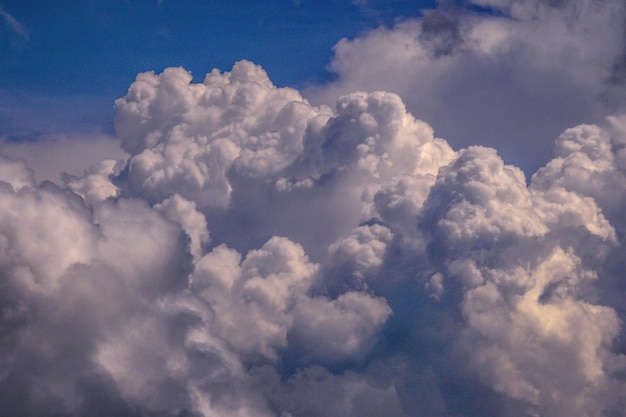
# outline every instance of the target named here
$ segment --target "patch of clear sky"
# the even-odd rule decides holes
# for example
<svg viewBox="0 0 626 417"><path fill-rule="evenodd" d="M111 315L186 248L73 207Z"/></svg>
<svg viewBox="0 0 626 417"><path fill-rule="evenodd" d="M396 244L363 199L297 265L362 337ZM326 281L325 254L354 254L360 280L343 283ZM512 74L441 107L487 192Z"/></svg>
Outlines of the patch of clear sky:
<svg viewBox="0 0 626 417"><path fill-rule="evenodd" d="M4 10L28 29L29 39L21 39L5 25L0 43L0 87L8 90L19 88L38 91L44 94L122 94L138 72L150 70L160 71L168 66L182 66L191 71L197 81L214 67L229 69L237 60L248 59L262 65L276 84L298 87L327 80L331 76L325 69L332 55L332 47L341 38L355 36L371 28L400 19L418 15L422 9L435 7L435 0L395 0L360 2L348 0L280 0L126 1L69 0L65 1L7 0L0 2Z"/></svg>

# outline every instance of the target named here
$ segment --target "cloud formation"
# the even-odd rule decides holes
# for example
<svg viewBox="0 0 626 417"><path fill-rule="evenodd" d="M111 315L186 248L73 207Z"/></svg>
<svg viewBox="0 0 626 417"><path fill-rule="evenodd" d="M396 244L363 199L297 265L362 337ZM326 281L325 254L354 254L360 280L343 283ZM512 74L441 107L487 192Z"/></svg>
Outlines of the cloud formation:
<svg viewBox="0 0 626 417"><path fill-rule="evenodd" d="M415 118L394 92L352 92L336 99L333 107L313 105L295 89L275 87L261 67L243 60L227 72L213 71L199 84L181 67L139 74L125 97L116 101L116 132L127 157L103 160L80 175L64 175L62 184L38 183L24 161L0 157L0 414L15 415L327 417L332 416L621 416L625 399L626 346L623 342L625 221L622 212L626 198L626 118L615 114L605 125L579 124L559 133L553 157L529 178L490 147L471 146L455 150L425 122ZM500 53L527 40L531 20L544 30L544 19L562 19L571 6L511 2L504 10L514 18L475 16L459 26L433 14L338 45L337 66L355 48L404 36L419 44L427 67ZM466 47L468 32L477 38L475 46ZM607 1L593 10L605 17ZM586 68L571 68L571 81ZM547 50L545 60L528 65L550 66ZM502 2L485 2L481 5L501 8ZM411 52L411 42L396 45Z"/></svg>
<svg viewBox="0 0 626 417"><path fill-rule="evenodd" d="M624 25L626 10L623 2L609 0L557 1L473 0L454 7L452 2L443 2L439 9L426 11L422 18L405 20L392 27L383 27L353 39L344 39L335 46L335 56L329 67L338 77L331 85L314 87L305 94L315 102L332 103L338 95L360 90L384 90L400 94L411 112L427 121L456 147L465 147L478 144L498 148L506 160L522 166L529 175L548 161L553 139L565 129L579 123L602 123L607 115L624 111Z"/></svg>

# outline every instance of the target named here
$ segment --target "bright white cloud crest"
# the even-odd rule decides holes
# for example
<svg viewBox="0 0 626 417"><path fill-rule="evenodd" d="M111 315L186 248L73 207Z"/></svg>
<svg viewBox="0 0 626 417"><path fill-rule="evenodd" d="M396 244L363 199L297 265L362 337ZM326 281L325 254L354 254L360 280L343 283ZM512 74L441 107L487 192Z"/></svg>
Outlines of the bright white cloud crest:
<svg viewBox="0 0 626 417"><path fill-rule="evenodd" d="M565 130L556 141L554 158L527 180L522 169L506 164L494 149L477 145L455 151L426 123L414 118L398 95L388 92L354 92L337 98L335 107L314 106L295 89L275 87L261 67L241 60L228 72L213 71L199 84L182 68L139 74L125 97L117 100L116 129L128 159L103 161L79 177L66 175L64 186L37 182L24 162L0 158L0 411L12 415L245 416L585 416L622 415L625 396L626 348L623 343L626 165L624 117L612 116L610 126L583 124ZM513 20L483 16L457 26L437 25L443 33L413 37L412 30L432 30L434 15L338 44L334 67L345 76L365 50L378 58L358 71L377 71L377 64L412 67L425 90L441 88L440 75L460 71L458 60L475 62L472 73L488 60L519 53L519 43L528 39L528 22L560 22L572 13L538 2L534 9L521 2L508 2ZM547 58L528 65L552 68L551 45L544 50L526 45L516 60L529 54ZM608 1L591 10L584 1L579 12L590 14L591 23L613 10ZM569 82L582 88L588 67L568 69ZM549 38L561 45L570 28L555 25ZM580 51L572 39L572 61L581 62ZM464 54L455 55L457 36L463 37ZM390 39L401 52L383 47ZM378 57L383 49L393 62Z"/></svg>

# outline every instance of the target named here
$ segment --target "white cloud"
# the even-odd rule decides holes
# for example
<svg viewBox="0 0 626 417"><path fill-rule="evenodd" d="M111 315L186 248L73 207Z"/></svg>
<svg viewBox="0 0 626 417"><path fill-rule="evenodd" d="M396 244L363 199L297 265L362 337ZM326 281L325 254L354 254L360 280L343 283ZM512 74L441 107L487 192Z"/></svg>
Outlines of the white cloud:
<svg viewBox="0 0 626 417"><path fill-rule="evenodd" d="M612 403L609 385L622 385L605 373L606 358L613 356L612 342L618 333L619 321L613 308L599 304L591 283L599 277L591 268L595 261L603 262L607 248L615 244L615 232L594 200L556 186L547 190L528 189L522 174L517 168L506 166L492 150L475 147L462 151L455 162L442 170L426 202L421 226L430 236L429 253L442 277L435 284L445 286L445 294L435 293L443 303L456 296L462 317L463 329L458 336L457 360L494 390L527 403L528 409L540 415L598 415L606 402ZM603 141L588 142L588 153L599 154L604 147ZM576 129L593 129L602 137L605 133L596 128L582 126ZM603 161L596 159L595 167L602 166ZM429 285L433 279L425 277Z"/></svg>
<svg viewBox="0 0 626 417"><path fill-rule="evenodd" d="M399 95L389 92L352 92L337 99L333 107L311 105L297 90L275 87L261 68L244 60L226 72L213 71L199 84L181 67L139 75L126 96L116 102L118 136L128 155L110 155L108 145L92 154L102 160L58 183L38 183L24 161L0 157L0 411L6 415L313 416L515 416L524 415L581 416L620 415L624 401L623 284L626 186L623 117L613 116L605 125L579 124L564 131L556 140L555 155L528 181L522 169L506 164L495 149L477 145L456 151L425 122L414 118ZM509 2L511 19L491 15L462 17L452 26L445 15L427 15L429 35L421 36L425 21L410 21L339 44L334 64L343 75L330 94L369 79L387 82L404 94L420 91L412 78L400 77L412 67L426 94L411 105L444 91L437 108L452 121L462 120L458 107L445 107L446 94L484 70L496 79L489 89L468 88L489 98L513 76L513 88L502 93L510 99L528 87L533 95L556 76L555 93L598 91L602 83L594 63L585 63L581 54L605 62L612 48L590 51L566 38L572 29L607 18L609 4L553 7ZM76 139L58 139L59 148L84 168L86 161ZM571 68L563 74L555 45L569 48ZM511 68L485 64L506 57L516 63ZM541 46L529 27L555 41ZM38 176L42 166L59 173L59 164L35 162ZM366 55L377 58L367 69L356 66ZM601 28L591 41L612 37ZM522 115L524 123L532 119L540 107ZM481 113L490 102L472 110ZM589 13L584 20L573 11ZM537 82L533 75L550 75ZM506 111L496 108L496 119Z"/></svg>
<svg viewBox="0 0 626 417"><path fill-rule="evenodd" d="M400 94L412 114L427 121L456 147L484 145L498 148L508 162L522 166L526 172L532 173L549 159L553 139L566 128L581 123L598 123L606 116L623 109L623 86L619 64L623 59L625 9L622 1L603 1L551 2L539 0L522 1L468 2L495 8L499 13L476 14L448 7L426 13L423 18L404 21L390 28L379 28L357 38L341 40L335 47L335 55L330 67L338 79L327 85L314 87L305 93L314 102L332 103L339 95L354 91L384 90Z"/></svg>
<svg viewBox="0 0 626 417"><path fill-rule="evenodd" d="M133 155L129 162L129 176L133 189L154 201L158 201L175 192L203 206L224 206L228 204L232 187L226 176L236 158L235 169L247 176L268 176L280 170L293 161L302 148L302 136L308 119L320 113L304 100L297 91L286 88L276 89L263 70L250 62L242 61L234 66L231 72L221 74L216 70L207 75L202 84L191 84L191 75L182 68L170 68L158 76L153 73L140 73L125 98L117 100L116 128L124 149Z"/></svg>

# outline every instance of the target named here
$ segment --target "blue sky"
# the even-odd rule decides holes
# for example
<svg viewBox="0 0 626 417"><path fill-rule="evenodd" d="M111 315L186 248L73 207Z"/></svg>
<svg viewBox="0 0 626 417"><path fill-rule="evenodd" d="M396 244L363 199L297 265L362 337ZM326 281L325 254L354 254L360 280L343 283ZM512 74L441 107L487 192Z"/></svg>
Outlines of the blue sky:
<svg viewBox="0 0 626 417"><path fill-rule="evenodd" d="M249 59L263 66L278 86L302 87L326 81L332 76L327 70L334 45L343 37L351 38L380 25L389 25L400 19L419 15L422 9L434 7L435 1L394 0L355 4L349 0L191 1L28 1L4 1L0 3L5 17L0 27L0 134L23 139L46 130L66 131L85 129L111 129L113 100L124 95L137 73L152 70L159 72L169 66L182 66L191 71L198 82L213 68L228 69L238 60ZM20 27L15 27L8 21L12 17ZM33 121L32 114L38 114L38 121Z"/></svg>

